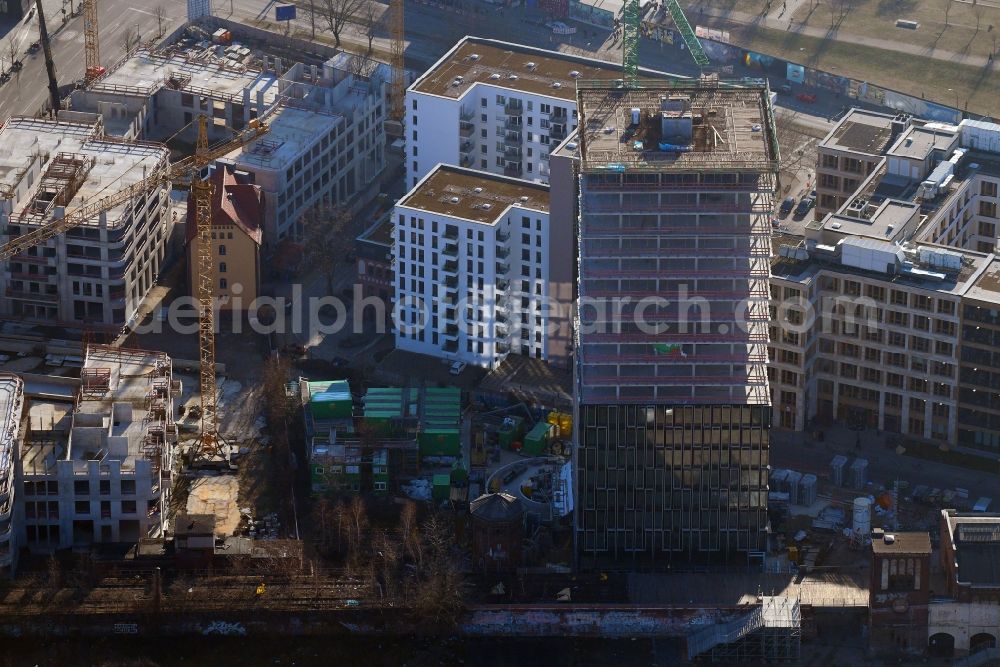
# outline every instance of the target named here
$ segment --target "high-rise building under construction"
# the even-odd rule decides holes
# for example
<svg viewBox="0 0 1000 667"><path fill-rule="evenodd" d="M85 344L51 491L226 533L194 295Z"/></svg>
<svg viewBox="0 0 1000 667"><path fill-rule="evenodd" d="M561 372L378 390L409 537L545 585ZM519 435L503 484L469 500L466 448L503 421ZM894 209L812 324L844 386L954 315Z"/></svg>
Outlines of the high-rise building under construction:
<svg viewBox="0 0 1000 667"><path fill-rule="evenodd" d="M709 562L759 556L766 550L768 441L771 413L767 375L770 221L777 186L778 152L767 86L739 86L704 78L690 81L650 81L627 87L611 82L578 81L579 137L579 301L576 378L576 541L579 567L663 567L678 561Z"/></svg>

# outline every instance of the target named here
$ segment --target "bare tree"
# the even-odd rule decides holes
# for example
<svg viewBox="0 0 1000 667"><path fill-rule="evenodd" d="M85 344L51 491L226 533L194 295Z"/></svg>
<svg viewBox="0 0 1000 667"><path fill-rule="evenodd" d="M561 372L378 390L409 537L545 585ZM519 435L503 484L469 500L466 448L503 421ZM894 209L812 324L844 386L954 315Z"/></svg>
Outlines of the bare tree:
<svg viewBox="0 0 1000 667"><path fill-rule="evenodd" d="M164 24L166 16L164 7L161 5L157 5L154 10L154 15L156 19L157 23L158 36L161 37L165 34Z"/></svg>
<svg viewBox="0 0 1000 667"><path fill-rule="evenodd" d="M8 40L9 57L11 62L11 69L13 69L14 65L17 60L18 50L17 44L15 39L12 38Z"/></svg>
<svg viewBox="0 0 1000 667"><path fill-rule="evenodd" d="M810 137L797 128L794 121L797 113L783 111L775 115L775 133L780 152L779 175L784 188L782 194L785 193L808 162L805 147L810 142Z"/></svg>
<svg viewBox="0 0 1000 667"><path fill-rule="evenodd" d="M446 519L438 514L433 514L424 523L422 533L426 551L424 567L419 568L420 580L415 586L413 602L413 610L420 620L434 630L447 630L454 627L464 609L464 581L455 556L453 530Z"/></svg>
<svg viewBox="0 0 1000 667"><path fill-rule="evenodd" d="M417 507L413 500L407 500L401 511L399 521L398 528L400 543L406 555L419 565L420 561L420 557L419 538L417 526Z"/></svg>
<svg viewBox="0 0 1000 667"><path fill-rule="evenodd" d="M381 9L382 5L374 0L364 0L364 4L361 13L361 24L365 31L368 42L367 54L370 56L373 50L373 41L380 26L382 21L382 14Z"/></svg>
<svg viewBox="0 0 1000 667"><path fill-rule="evenodd" d="M126 29L122 36L122 46L124 51L128 53L139 44L140 38L137 29L131 28L126 28Z"/></svg>
<svg viewBox="0 0 1000 667"><path fill-rule="evenodd" d="M323 271L326 277L328 293L333 293L333 283L336 265L344 256L346 245L343 232L352 218L347 210L341 207L329 207L318 205L303 215L303 234L305 246L306 264Z"/></svg>
<svg viewBox="0 0 1000 667"><path fill-rule="evenodd" d="M318 6L315 11L326 21L335 39L335 46L339 48L341 44L341 35L347 23L354 21L355 16L360 12L366 0L319 0Z"/></svg>

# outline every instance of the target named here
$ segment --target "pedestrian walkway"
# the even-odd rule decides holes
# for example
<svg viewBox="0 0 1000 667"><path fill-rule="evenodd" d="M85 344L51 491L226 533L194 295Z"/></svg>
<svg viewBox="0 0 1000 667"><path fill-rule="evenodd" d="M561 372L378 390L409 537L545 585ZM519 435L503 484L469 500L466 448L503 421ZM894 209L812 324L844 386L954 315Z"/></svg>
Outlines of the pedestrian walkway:
<svg viewBox="0 0 1000 667"><path fill-rule="evenodd" d="M764 28L789 31L823 40L829 39L839 42L904 53L975 67L983 67L995 64L986 57L963 54L941 49L927 49L923 47L895 40L866 37L823 28L800 24L790 18L799 5L809 0L792 0L791 3L779 5L777 1L772 2L770 10L764 16L738 11L722 11L712 8L688 7L688 14L692 19L697 17L699 24L709 19L717 19Z"/></svg>

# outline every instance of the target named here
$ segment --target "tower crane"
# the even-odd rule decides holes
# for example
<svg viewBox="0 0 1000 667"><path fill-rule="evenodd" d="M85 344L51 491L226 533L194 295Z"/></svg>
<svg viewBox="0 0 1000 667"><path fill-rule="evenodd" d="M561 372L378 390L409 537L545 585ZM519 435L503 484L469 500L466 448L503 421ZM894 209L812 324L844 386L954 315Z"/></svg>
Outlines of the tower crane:
<svg viewBox="0 0 1000 667"><path fill-rule="evenodd" d="M98 20L96 4L97 0L83 0L83 14L85 49L85 82L89 84L105 72L105 68L100 66Z"/></svg>
<svg viewBox="0 0 1000 667"><path fill-rule="evenodd" d="M640 4L639 0L626 0L622 12L623 72L625 83L629 86L635 86L637 81L639 38L641 18ZM710 63L709 59L677 0L664 0L664 5L696 64L701 68L707 67Z"/></svg>
<svg viewBox="0 0 1000 667"><path fill-rule="evenodd" d="M196 212L195 220L198 244L198 255L196 280L199 321L199 366L201 418L199 434L198 454L219 454L226 443L218 431L217 408L217 390L215 374L213 289L214 281L214 268L211 251L212 203L213 186L202 173L211 162L263 135L268 131L267 125L261 121L253 120L247 129L237 133L233 139L217 146L209 147L207 137L207 117L201 114L198 121L198 137L195 154L172 165L168 168L114 193L67 213L64 217L57 219L0 246L0 261L5 261L29 249L82 224L88 220L166 183L190 179L191 192Z"/></svg>

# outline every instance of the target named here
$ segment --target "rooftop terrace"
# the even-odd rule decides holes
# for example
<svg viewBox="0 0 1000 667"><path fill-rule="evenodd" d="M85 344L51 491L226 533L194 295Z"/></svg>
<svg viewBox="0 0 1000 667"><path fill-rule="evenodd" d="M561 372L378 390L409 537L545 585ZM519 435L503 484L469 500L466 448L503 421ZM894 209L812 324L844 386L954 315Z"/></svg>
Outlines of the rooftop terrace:
<svg viewBox="0 0 1000 667"><path fill-rule="evenodd" d="M589 172L660 171L696 172L701 171L776 171L779 157L767 89L763 87L745 87L718 81L704 79L699 81L643 81L638 88L617 88L605 82L579 81L579 96L582 169Z"/></svg>
<svg viewBox="0 0 1000 667"><path fill-rule="evenodd" d="M492 224L502 219L511 206L545 212L549 211L549 190L548 186L474 170L444 165L439 165L399 201L397 205L483 223Z"/></svg>
<svg viewBox="0 0 1000 667"><path fill-rule="evenodd" d="M622 76L620 63L608 62L500 41L467 36L455 46L432 67L412 84L410 90L456 99L461 98L477 83L553 97L570 102L576 101L576 79L616 79Z"/></svg>

